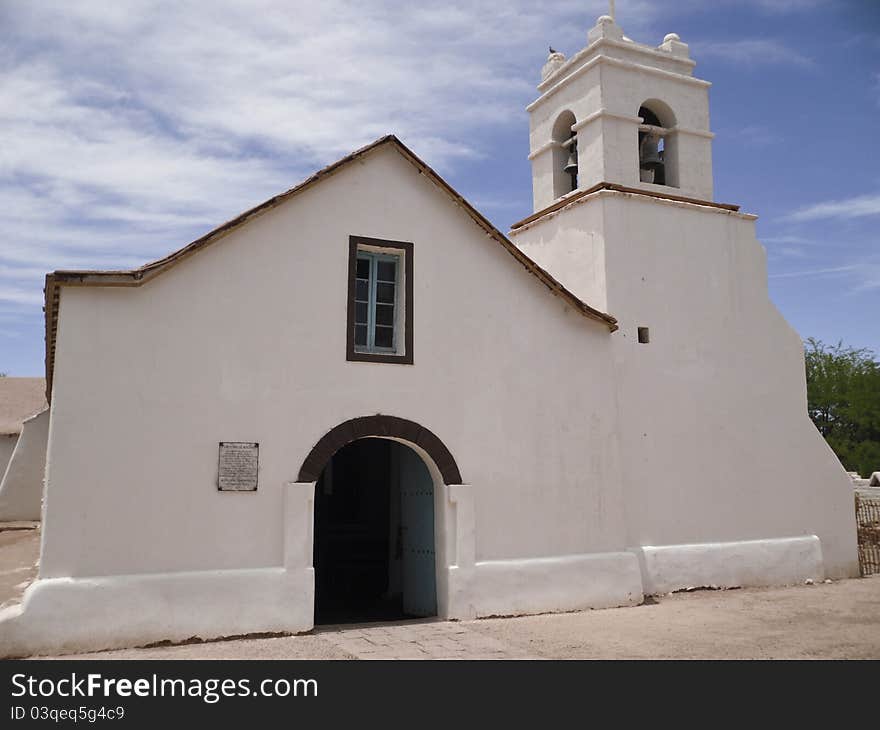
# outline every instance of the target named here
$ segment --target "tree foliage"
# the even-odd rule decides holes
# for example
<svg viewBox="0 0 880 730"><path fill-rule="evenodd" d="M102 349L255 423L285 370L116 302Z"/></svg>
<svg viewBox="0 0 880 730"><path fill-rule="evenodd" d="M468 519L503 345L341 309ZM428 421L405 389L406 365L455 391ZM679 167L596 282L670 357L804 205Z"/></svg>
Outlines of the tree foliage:
<svg viewBox="0 0 880 730"><path fill-rule="evenodd" d="M809 337L805 343L805 357L809 416L847 469L865 475L880 469L880 364L871 350L846 347L840 342L833 347Z"/></svg>

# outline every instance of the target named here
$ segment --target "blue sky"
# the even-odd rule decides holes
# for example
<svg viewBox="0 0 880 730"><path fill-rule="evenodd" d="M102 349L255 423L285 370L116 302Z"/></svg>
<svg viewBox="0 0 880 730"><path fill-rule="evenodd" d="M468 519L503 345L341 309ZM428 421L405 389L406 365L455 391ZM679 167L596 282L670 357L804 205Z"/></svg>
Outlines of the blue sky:
<svg viewBox="0 0 880 730"><path fill-rule="evenodd" d="M42 284L46 271L68 268L131 268L164 255L356 148L386 133L396 133L502 230L531 212L526 106L532 99L549 43L569 56L585 45L586 32L607 8L605 0L483 3L339 2L237 2L0 0L0 370L13 375L43 375ZM716 199L758 214L758 235L767 247L771 297L800 334L880 351L880 135L880 0L617 0L617 21L634 40L657 45L671 31L690 44L698 76L710 80Z"/></svg>

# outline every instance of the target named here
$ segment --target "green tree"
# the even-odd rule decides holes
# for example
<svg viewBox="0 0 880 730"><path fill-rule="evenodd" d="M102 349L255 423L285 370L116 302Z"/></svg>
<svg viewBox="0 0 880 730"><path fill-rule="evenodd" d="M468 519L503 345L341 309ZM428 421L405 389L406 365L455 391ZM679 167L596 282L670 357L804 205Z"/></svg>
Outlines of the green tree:
<svg viewBox="0 0 880 730"><path fill-rule="evenodd" d="M813 338L805 341L805 357L809 416L847 469L865 475L880 469L880 364L871 350L846 347L840 342L833 347Z"/></svg>

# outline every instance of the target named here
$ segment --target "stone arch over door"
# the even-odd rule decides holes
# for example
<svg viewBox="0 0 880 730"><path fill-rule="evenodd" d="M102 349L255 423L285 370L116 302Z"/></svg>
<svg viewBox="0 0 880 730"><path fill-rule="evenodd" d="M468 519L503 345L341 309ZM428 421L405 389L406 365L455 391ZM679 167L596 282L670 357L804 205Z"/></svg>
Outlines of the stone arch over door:
<svg viewBox="0 0 880 730"><path fill-rule="evenodd" d="M369 437L382 437L402 440L416 445L425 451L433 461L440 473L444 484L462 484L462 477L454 458L442 441L431 431L410 420L386 415L375 415L355 418L338 425L322 437L309 453L300 468L297 481L302 482L315 482L332 456L342 447L358 439Z"/></svg>
<svg viewBox="0 0 880 730"><path fill-rule="evenodd" d="M297 481L286 483L284 511L284 569L289 575L305 571L306 590L296 598L296 604L308 617L308 629L314 625L314 513L316 484L329 461L344 446L360 439L381 438L398 441L412 448L428 466L435 485L435 514L437 615L444 618L466 619L475 617L472 589L476 552L474 502L472 485L464 483L455 459L440 439L428 429L406 419L378 414L355 418L334 427L323 436L308 453L299 470Z"/></svg>

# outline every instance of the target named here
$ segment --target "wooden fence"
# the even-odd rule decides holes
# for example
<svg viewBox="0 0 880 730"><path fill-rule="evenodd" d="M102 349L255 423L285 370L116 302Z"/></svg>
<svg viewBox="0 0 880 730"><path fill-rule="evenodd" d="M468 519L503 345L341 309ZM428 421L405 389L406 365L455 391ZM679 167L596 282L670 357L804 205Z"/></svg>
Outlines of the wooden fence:
<svg viewBox="0 0 880 730"><path fill-rule="evenodd" d="M860 571L862 576L880 573L880 499L862 496L857 493L855 497L855 504L858 540L858 552Z"/></svg>

